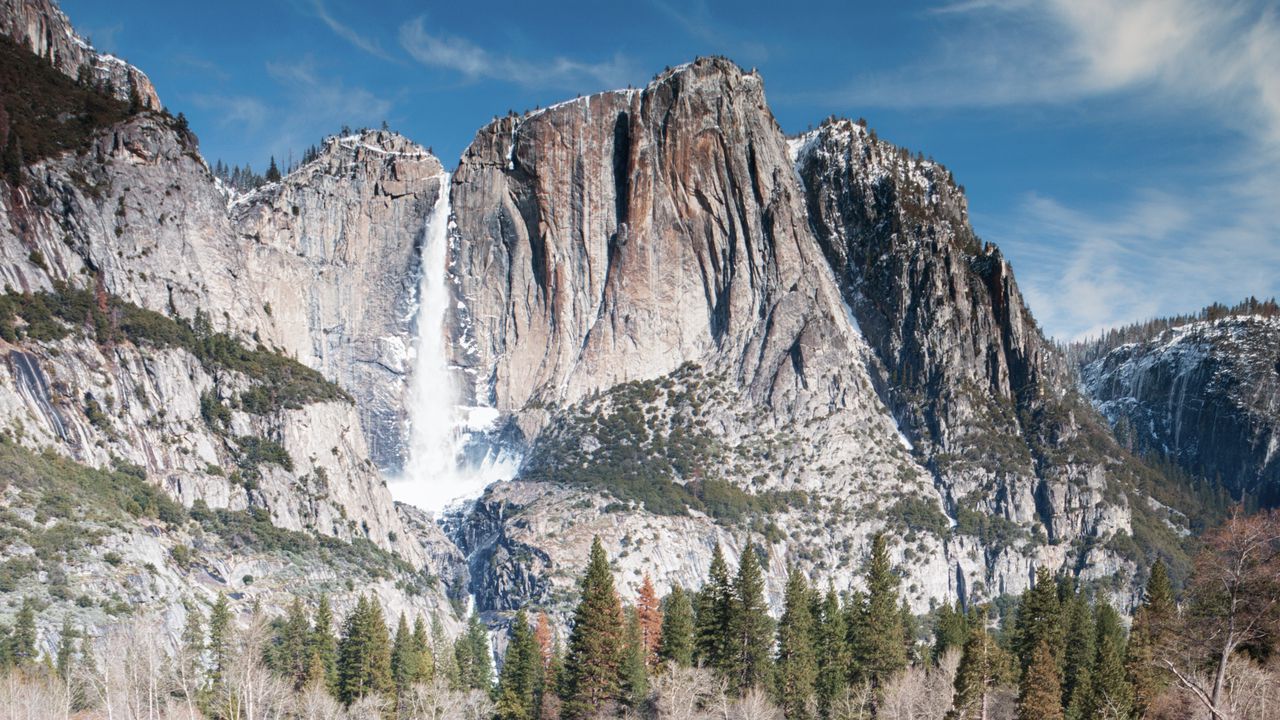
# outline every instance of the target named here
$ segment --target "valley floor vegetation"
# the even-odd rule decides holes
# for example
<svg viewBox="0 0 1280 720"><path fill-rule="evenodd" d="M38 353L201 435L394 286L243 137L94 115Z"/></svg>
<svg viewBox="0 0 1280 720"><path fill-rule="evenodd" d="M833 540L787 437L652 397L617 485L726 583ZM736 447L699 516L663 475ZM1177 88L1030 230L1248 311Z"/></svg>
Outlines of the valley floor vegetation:
<svg viewBox="0 0 1280 720"><path fill-rule="evenodd" d="M175 643L157 635L158 619L138 618L94 639L65 624L56 652L37 653L36 606L27 602L0 642L0 716L6 718L213 719L225 720L346 719L573 720L604 717L745 720L1029 720L1144 719L1271 720L1280 716L1280 511L1248 515L1238 511L1206 536L1188 582L1178 591L1159 559L1152 565L1141 601L1128 622L1103 598L1041 568L1032 587L995 619L992 606L940 606L920 620L903 601L884 535L874 539L860 591L821 590L795 569L788 576L780 618L770 615L759 552L748 545L734 572L717 546L704 587L693 593L676 586L660 601L646 574L634 605L623 605L600 540L594 541L564 643L546 613L517 612L506 629L502 662L495 674L489 631L474 614L461 635L450 641L438 620L400 618L392 630L377 600L363 597L335 631L334 615L323 597L312 611L297 599L282 617L270 619L256 609L246 620L234 618L223 595L206 610L193 601L186 606L185 629Z"/></svg>

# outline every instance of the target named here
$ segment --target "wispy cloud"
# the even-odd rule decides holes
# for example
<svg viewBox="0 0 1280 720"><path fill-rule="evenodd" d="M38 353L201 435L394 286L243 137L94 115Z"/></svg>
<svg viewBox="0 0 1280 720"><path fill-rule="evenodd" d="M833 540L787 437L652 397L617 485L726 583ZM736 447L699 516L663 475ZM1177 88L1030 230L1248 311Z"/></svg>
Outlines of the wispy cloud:
<svg viewBox="0 0 1280 720"><path fill-rule="evenodd" d="M469 80L489 79L503 81L529 87L556 87L567 86L618 87L635 75L629 62L620 54L605 62L584 62L560 56L544 61L538 61L496 54L464 38L428 30L424 16L403 23L399 35L401 45L410 56L423 65L454 71Z"/></svg>
<svg viewBox="0 0 1280 720"><path fill-rule="evenodd" d="M350 26L338 20L328 9L322 0L312 0L311 4L314 15L337 35L368 54L386 60L393 60L390 54L385 51L378 40L361 33Z"/></svg>
<svg viewBox="0 0 1280 720"><path fill-rule="evenodd" d="M373 125L386 118L393 106L392 102L377 95L362 87L348 86L338 77L318 74L313 58L307 57L295 62L266 63L267 74L282 85L292 105L290 112L313 123L364 125Z"/></svg>
<svg viewBox="0 0 1280 720"><path fill-rule="evenodd" d="M701 52L714 52L726 54L756 63L764 63L770 55L767 45L759 42L742 40L726 33L727 18L713 16L705 0L687 0L676 5L660 0L651 0L653 6L663 14L673 21L688 35L699 40L707 46Z"/></svg>
<svg viewBox="0 0 1280 720"><path fill-rule="evenodd" d="M861 77L838 96L845 104L905 108L1058 105L1105 97L1113 108L1186 116L1235 136L1199 168L1200 187L1153 178L1108 208L1085 211L1050 197L1031 195L1009 216L983 218L984 232L1009 250L1031 305L1049 332L1067 338L1093 333L1107 326L1162 313L1190 310L1212 301L1234 301L1242 294L1280 292L1280 226L1274 208L1280 189L1280 24L1275 6L1232 0L1211 4L1188 0L963 0L935 7L928 15L944 25L946 39L933 57L891 73Z"/></svg>
<svg viewBox="0 0 1280 720"><path fill-rule="evenodd" d="M254 97L239 95L197 94L190 97L196 107L213 110L218 117L219 124L225 126L238 126L247 131L254 132L264 127L270 114L270 110L265 103Z"/></svg>

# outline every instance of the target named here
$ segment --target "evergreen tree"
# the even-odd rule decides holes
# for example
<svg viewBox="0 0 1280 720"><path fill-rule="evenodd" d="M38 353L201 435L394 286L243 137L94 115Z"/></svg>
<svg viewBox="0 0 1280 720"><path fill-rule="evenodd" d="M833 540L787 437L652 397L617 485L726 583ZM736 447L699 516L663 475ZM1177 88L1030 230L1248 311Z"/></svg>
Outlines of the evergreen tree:
<svg viewBox="0 0 1280 720"><path fill-rule="evenodd" d="M344 623L342 635L338 644L338 698L347 705L369 694L390 694L394 689L391 668L390 640L382 609L377 600L361 596L355 608Z"/></svg>
<svg viewBox="0 0 1280 720"><path fill-rule="evenodd" d="M815 682L819 711L822 717L829 717L834 703L843 693L848 684L850 665L845 616L834 588L829 586L821 606L816 644L817 651L818 671Z"/></svg>
<svg viewBox="0 0 1280 720"><path fill-rule="evenodd" d="M581 598L573 614L573 631L568 642L568 656L564 659L562 715L568 719L588 716L618 700L618 669L622 661L622 607L613 588L613 576L609 571L609 562L598 537L591 544L591 555L581 585Z"/></svg>
<svg viewBox="0 0 1280 720"><path fill-rule="evenodd" d="M1005 655L987 631L985 618L976 614L969 619L970 634L963 647L961 659L954 682L953 708L947 715L947 720L985 720L988 716L989 702L992 691L1002 678Z"/></svg>
<svg viewBox="0 0 1280 720"><path fill-rule="evenodd" d="M402 698L419 678L422 659L415 647L413 635L403 611L401 612L397 624L397 628L392 641L390 664L392 678L397 698Z"/></svg>
<svg viewBox="0 0 1280 720"><path fill-rule="evenodd" d="M907 659L903 644L902 616L899 606L898 588L899 579L893 570L888 556L887 541L883 533L874 536L866 578L867 595L861 608L860 628L854 649L855 662L862 677L878 688L893 675L906 667Z"/></svg>
<svg viewBox="0 0 1280 720"><path fill-rule="evenodd" d="M1158 559L1152 566L1141 605L1134 614L1127 650L1126 673L1133 689L1134 709L1140 717L1145 715L1153 700L1169 685L1169 674L1158 665L1159 656L1164 653L1170 642L1177 610L1172 587L1164 563Z"/></svg>
<svg viewBox="0 0 1280 720"><path fill-rule="evenodd" d="M902 640L907 664L913 664L919 659L917 653L917 637L919 629L917 618L911 610L905 598L901 600L900 613L903 636Z"/></svg>
<svg viewBox="0 0 1280 720"><path fill-rule="evenodd" d="M1063 720L1061 700L1062 694L1057 661L1046 640L1041 640L1033 652L1031 661L1023 673L1018 700L1017 713L1018 720Z"/></svg>
<svg viewBox="0 0 1280 720"><path fill-rule="evenodd" d="M337 668L337 641L334 635L334 620L332 610L327 596L321 596L314 618L308 643L314 668L312 675L312 681L322 681L327 689L336 696L339 692Z"/></svg>
<svg viewBox="0 0 1280 720"><path fill-rule="evenodd" d="M642 623L637 608L630 607L625 610L626 621L620 675L621 698L628 707L635 709L640 707L648 693L648 684L646 660L647 651Z"/></svg>
<svg viewBox="0 0 1280 720"><path fill-rule="evenodd" d="M938 609L934 628L934 643L931 656L936 664L950 649L962 649L968 636L969 630L965 614L960 606L959 599L953 604L944 604Z"/></svg>
<svg viewBox="0 0 1280 720"><path fill-rule="evenodd" d="M498 705L495 716L499 720L536 720L538 713L536 694L541 674L541 659L539 650L525 613L522 609L515 616L509 630L509 640L497 689Z"/></svg>
<svg viewBox="0 0 1280 720"><path fill-rule="evenodd" d="M597 536L593 541L588 565L580 585L581 598L574 614L574 622L563 674L562 716L569 719L586 717L612 704L618 699L623 629L621 608L604 550Z"/></svg>
<svg viewBox="0 0 1280 720"><path fill-rule="evenodd" d="M269 166L265 175L265 180L268 182L277 182L281 180L281 174L274 157L275 156L271 156Z"/></svg>
<svg viewBox="0 0 1280 720"><path fill-rule="evenodd" d="M25 162L21 141L16 131L10 131L4 151L2 166L4 177L14 189L22 184L22 172Z"/></svg>
<svg viewBox="0 0 1280 720"><path fill-rule="evenodd" d="M1110 605L1099 597L1096 609L1096 642L1097 652L1092 679L1092 691L1085 716L1093 720L1122 720L1131 716L1133 705L1133 693L1125 673L1124 662L1125 639L1123 626L1118 615Z"/></svg>
<svg viewBox="0 0 1280 720"><path fill-rule="evenodd" d="M438 615L433 612L430 633L433 662L433 677L444 678L453 688L460 685L459 674L453 649Z"/></svg>
<svg viewBox="0 0 1280 720"><path fill-rule="evenodd" d="M183 600L186 616L180 640L180 651L179 662L182 664L180 670L188 685L188 692L200 689L204 680L206 647L202 614L198 604L191 600Z"/></svg>
<svg viewBox="0 0 1280 720"><path fill-rule="evenodd" d="M656 668L658 661L658 652L661 639L661 633L663 618L661 605L649 576L647 572L643 577L636 604L636 612L639 620L646 668L651 671Z"/></svg>
<svg viewBox="0 0 1280 720"><path fill-rule="evenodd" d="M1063 691L1062 700L1068 720L1085 720L1084 712L1091 693L1091 678L1095 656L1095 631L1092 611L1083 591L1072 596L1067 609L1067 637L1064 650Z"/></svg>
<svg viewBox="0 0 1280 720"><path fill-rule="evenodd" d="M813 717L816 683L818 670L814 642L816 633L812 610L812 595L802 574L794 566L789 573L784 596L784 610L778 626L777 638L776 685L775 691L778 702L785 716L793 720L806 720Z"/></svg>
<svg viewBox="0 0 1280 720"><path fill-rule="evenodd" d="M718 543L714 549L708 572L708 579L696 597L695 636L694 659L697 664L723 672L728 671L729 648L728 641L731 633L730 622L733 611L733 591L728 572L728 567Z"/></svg>
<svg viewBox="0 0 1280 720"><path fill-rule="evenodd" d="M1045 642L1057 662L1061 660L1064 636L1061 607L1058 597L1057 585L1048 567L1039 567L1034 584L1023 593L1017 612L1013 637L1013 649L1019 660L1019 668L1024 671L1031 662L1033 653L1041 641Z"/></svg>
<svg viewBox="0 0 1280 720"><path fill-rule="evenodd" d="M220 688L232 660L231 625L232 618L228 600L225 594L220 592L210 611L209 620L209 632L207 648L210 656L209 684L212 689Z"/></svg>
<svg viewBox="0 0 1280 720"><path fill-rule="evenodd" d="M459 686L464 689L473 689L487 691L491 690L493 673L492 659L487 630L477 614L473 612L469 619L467 631L456 640L454 652L458 675Z"/></svg>
<svg viewBox="0 0 1280 720"><path fill-rule="evenodd" d="M409 677L410 684L424 683L430 680L434 673L433 661L430 638L423 618L419 615L415 620L413 632L411 639L411 649L416 665Z"/></svg>
<svg viewBox="0 0 1280 720"><path fill-rule="evenodd" d="M770 661L773 633L773 624L768 612L768 606L764 596L764 580L758 555L754 548L748 545L742 555L734 585L730 621L730 654L728 666L730 685L740 693L766 683L770 669Z"/></svg>
<svg viewBox="0 0 1280 720"><path fill-rule="evenodd" d="M36 616L34 602L30 597L24 599L20 609L16 616L13 628L8 638L8 650L7 654L8 662L14 666L22 668L34 664L37 658Z"/></svg>
<svg viewBox="0 0 1280 720"><path fill-rule="evenodd" d="M267 664L275 672L290 682L295 691L300 691L310 683L313 666L313 653L311 645L311 626L300 600L295 597L288 609L284 618L274 624L272 642L267 651Z"/></svg>
<svg viewBox="0 0 1280 720"><path fill-rule="evenodd" d="M70 615L65 615L63 621L59 635L59 641L57 646L55 667L57 675L63 682L69 682L75 665L76 645L81 634L72 625Z"/></svg>
<svg viewBox="0 0 1280 720"><path fill-rule="evenodd" d="M659 647L659 658L665 663L686 666L691 665L693 660L694 630L693 608L688 595L681 586L677 585L672 587L671 591L665 600L660 642Z"/></svg>

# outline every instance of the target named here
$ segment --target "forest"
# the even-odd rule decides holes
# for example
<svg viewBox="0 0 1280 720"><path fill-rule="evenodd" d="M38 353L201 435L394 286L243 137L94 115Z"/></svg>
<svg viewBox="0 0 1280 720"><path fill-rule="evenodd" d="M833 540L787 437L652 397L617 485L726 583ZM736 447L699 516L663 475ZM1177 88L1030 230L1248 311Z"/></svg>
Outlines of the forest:
<svg viewBox="0 0 1280 720"><path fill-rule="evenodd" d="M595 539L568 627L556 628L546 612L521 609L506 626L498 666L489 630L474 613L463 632L450 639L439 617L398 618L393 628L376 598L362 597L340 624L323 596L311 608L298 598L281 617L269 618L259 609L237 618L223 594L207 606L188 601L183 632L173 642L157 633L158 618L137 617L96 637L65 622L55 651L38 651L35 603L28 602L0 638L0 712L7 718L278 720L312 718L339 720L572 720L609 717L745 720L1021 720L1150 719L1267 720L1280 717L1280 512L1236 512L1206 536L1185 587L1175 588L1161 560L1151 566L1142 599L1128 618L1101 596L1043 568L1012 607L944 605L918 618L902 598L886 535L875 536L858 591L823 588L793 569L778 614L770 613L759 552L749 545L733 570L717 545L705 584L694 592L676 586L660 600L647 574L632 605L622 603L604 547Z"/></svg>

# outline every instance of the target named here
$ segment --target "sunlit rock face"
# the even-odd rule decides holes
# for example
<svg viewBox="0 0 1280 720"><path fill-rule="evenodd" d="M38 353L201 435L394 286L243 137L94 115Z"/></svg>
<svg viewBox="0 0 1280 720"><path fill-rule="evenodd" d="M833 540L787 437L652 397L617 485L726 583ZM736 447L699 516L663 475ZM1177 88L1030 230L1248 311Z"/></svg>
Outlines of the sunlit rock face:
<svg viewBox="0 0 1280 720"><path fill-rule="evenodd" d="M975 240L962 193L942 166L913 158L848 121L831 121L805 137L786 139L769 112L760 77L714 57L666 71L641 90L605 93L498 120L479 132L455 173L452 201L458 235L450 264L458 310L451 326L455 362L474 376L476 398L503 411L509 435L528 450L521 477L578 485L586 478L623 476L605 420L638 410L642 429L621 445L639 445L638 462L677 455L671 444L689 432L715 446L714 477L758 496L802 490L812 504L763 512L784 534L752 538L779 561L770 580L778 591L787 560L848 586L871 533L883 528L911 538L896 544L914 601L1020 591L1039 564L1072 565L1090 577L1125 571L1128 563L1100 548L1079 559L1070 545L1081 538L1107 539L1130 524L1123 480L1112 479L1111 465L1130 462L1087 403L1078 402L1060 355L1040 334L999 251ZM597 533L640 567L652 559L661 583L696 583L692 572L730 523L632 509L602 518L539 499L538 484L492 488L475 510L482 518L451 531L473 560L472 585L482 606L507 607L512 593L545 599ZM923 509L934 527L908 530L899 517L906 508ZM991 515L1011 531L998 543L972 522ZM695 485L704 469L676 467L666 478ZM535 557L544 583L511 565L516 557ZM724 540L738 551L744 539Z"/></svg>

